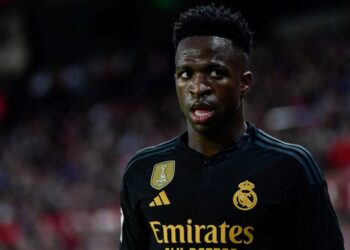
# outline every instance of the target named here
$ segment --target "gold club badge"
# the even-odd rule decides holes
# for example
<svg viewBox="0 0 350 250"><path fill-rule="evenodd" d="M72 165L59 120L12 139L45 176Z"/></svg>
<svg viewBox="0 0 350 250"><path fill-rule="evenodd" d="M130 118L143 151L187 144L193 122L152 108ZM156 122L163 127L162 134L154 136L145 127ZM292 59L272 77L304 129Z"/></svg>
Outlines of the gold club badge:
<svg viewBox="0 0 350 250"><path fill-rule="evenodd" d="M151 178L151 186L156 189L159 190L163 188L169 184L172 180L174 176L175 170L175 162L176 161L172 160L170 161L166 161L155 164L153 170Z"/></svg>
<svg viewBox="0 0 350 250"><path fill-rule="evenodd" d="M233 198L233 202L237 209L245 211L250 210L256 206L258 199L256 194L253 190L255 187L255 185L247 180L243 182L242 182L238 185L239 189L234 195Z"/></svg>

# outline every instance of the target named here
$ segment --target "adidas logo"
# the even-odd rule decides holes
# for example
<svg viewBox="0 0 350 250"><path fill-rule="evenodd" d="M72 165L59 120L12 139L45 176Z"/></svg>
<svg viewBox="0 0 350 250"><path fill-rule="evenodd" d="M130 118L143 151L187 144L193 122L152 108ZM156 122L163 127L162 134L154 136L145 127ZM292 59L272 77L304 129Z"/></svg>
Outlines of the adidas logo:
<svg viewBox="0 0 350 250"><path fill-rule="evenodd" d="M149 207L152 207L165 205L169 205L171 204L165 192L166 191L163 191L159 193L153 200L149 205Z"/></svg>

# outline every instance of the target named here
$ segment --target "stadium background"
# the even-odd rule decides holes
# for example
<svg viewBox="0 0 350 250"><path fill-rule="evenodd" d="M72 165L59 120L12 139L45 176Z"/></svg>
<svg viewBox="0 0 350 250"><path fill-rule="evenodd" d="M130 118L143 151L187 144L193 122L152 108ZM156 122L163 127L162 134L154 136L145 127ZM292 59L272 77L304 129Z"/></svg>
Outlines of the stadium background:
<svg viewBox="0 0 350 250"><path fill-rule="evenodd" d="M39 0L0 0L0 249L22 250L117 250L119 230L119 211L118 196L121 173L129 157L140 148L160 142L177 134L185 128L176 100L173 77L173 51L171 41L171 25L179 12L190 6L209 1L161 0L138 1L90 0L49 1ZM327 177L331 198L339 217L346 242L346 249L350 249L350 19L350 4L345 1L236 1L217 1L240 9L256 33L251 67L254 74L254 84L247 101L246 118L278 137L306 146L316 157Z"/></svg>

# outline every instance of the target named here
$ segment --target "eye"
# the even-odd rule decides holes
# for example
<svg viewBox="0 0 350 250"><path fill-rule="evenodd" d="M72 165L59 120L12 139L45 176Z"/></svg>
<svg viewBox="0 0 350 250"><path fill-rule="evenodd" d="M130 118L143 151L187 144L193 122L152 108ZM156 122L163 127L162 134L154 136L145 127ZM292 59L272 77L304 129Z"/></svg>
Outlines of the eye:
<svg viewBox="0 0 350 250"><path fill-rule="evenodd" d="M178 79L183 80L185 81L190 79L192 74L190 73L192 72L190 72L186 70L187 71L182 71L178 72L177 77Z"/></svg>
<svg viewBox="0 0 350 250"><path fill-rule="evenodd" d="M223 78L224 77L224 73L222 71L218 70L213 70L211 71L210 72L210 77L214 79L217 79L218 80Z"/></svg>

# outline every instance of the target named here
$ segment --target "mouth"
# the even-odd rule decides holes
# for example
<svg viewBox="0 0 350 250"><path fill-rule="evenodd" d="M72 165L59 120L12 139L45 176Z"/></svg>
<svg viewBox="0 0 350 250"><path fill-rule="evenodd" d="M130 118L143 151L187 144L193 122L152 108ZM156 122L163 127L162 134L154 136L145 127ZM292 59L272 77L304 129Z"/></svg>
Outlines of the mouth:
<svg viewBox="0 0 350 250"><path fill-rule="evenodd" d="M205 123L214 116L214 108L212 105L205 103L199 103L192 105L192 106L190 110L190 114L192 121L199 124L203 124Z"/></svg>

